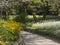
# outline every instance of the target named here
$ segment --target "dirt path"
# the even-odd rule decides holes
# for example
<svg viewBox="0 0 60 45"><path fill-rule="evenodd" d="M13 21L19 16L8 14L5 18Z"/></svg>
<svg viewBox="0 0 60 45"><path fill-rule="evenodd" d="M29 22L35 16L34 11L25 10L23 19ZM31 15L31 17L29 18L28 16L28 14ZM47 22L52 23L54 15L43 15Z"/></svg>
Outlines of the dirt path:
<svg viewBox="0 0 60 45"><path fill-rule="evenodd" d="M40 35L34 34L27 32L24 31L22 34L24 38L25 44L28 45L60 45L60 43L55 42L52 40Z"/></svg>

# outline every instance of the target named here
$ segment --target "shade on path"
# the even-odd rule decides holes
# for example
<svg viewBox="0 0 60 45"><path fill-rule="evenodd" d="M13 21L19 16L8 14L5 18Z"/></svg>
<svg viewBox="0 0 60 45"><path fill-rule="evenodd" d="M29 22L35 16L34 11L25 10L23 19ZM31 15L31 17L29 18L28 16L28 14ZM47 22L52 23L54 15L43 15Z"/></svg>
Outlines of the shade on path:
<svg viewBox="0 0 60 45"><path fill-rule="evenodd" d="M21 33L24 39L25 44L28 45L60 45L60 43L54 41L48 38L47 38L44 36L39 35L28 32L24 31Z"/></svg>

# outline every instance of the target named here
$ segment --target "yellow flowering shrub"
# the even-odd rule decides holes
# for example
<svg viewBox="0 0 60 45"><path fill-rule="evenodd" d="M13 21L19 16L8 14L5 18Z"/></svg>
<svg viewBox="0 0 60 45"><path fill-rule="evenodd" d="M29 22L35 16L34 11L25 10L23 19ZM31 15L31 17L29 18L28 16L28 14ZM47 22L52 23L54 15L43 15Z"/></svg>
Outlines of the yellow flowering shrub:
<svg viewBox="0 0 60 45"><path fill-rule="evenodd" d="M6 43L2 41L0 41L0 45L6 45Z"/></svg>
<svg viewBox="0 0 60 45"><path fill-rule="evenodd" d="M20 32L19 31L21 32L23 30L22 25L21 23L10 21L12 22L9 22L3 25L4 28L8 29L13 33L18 32L16 31Z"/></svg>

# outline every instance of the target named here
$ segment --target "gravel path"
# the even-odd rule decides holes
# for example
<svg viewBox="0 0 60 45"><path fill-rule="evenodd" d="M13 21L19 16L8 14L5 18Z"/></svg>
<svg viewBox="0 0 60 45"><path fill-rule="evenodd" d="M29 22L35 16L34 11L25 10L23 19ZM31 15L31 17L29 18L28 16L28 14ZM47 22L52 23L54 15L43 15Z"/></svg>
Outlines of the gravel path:
<svg viewBox="0 0 60 45"><path fill-rule="evenodd" d="M22 35L24 38L25 44L28 45L60 45L60 43L58 43L50 39L40 35L34 34L27 32L23 31Z"/></svg>

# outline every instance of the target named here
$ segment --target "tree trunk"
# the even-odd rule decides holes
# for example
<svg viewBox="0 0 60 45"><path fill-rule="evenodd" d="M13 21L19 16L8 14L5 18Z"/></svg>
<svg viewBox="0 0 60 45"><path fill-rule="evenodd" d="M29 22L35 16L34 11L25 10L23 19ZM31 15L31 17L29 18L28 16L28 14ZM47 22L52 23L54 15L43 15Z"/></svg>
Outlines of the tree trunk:
<svg viewBox="0 0 60 45"><path fill-rule="evenodd" d="M35 15L37 14L35 13L33 13L34 22L38 21L35 19L37 19Z"/></svg>
<svg viewBox="0 0 60 45"><path fill-rule="evenodd" d="M6 20L9 18L8 11L6 11L6 15L5 16Z"/></svg>
<svg viewBox="0 0 60 45"><path fill-rule="evenodd" d="M47 19L46 18L46 14L43 15L43 20Z"/></svg>

